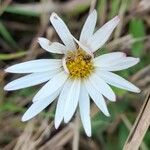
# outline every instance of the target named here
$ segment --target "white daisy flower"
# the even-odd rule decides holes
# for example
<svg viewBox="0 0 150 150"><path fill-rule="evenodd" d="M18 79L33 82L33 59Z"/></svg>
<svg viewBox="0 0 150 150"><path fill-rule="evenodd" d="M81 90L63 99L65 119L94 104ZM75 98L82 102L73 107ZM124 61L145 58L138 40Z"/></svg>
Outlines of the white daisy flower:
<svg viewBox="0 0 150 150"><path fill-rule="evenodd" d="M95 58L93 53L103 46L110 36L114 29L119 23L119 17L117 16L112 19L95 32L94 31L95 26L97 18L97 13L95 9L88 17L82 29L79 41L74 38L65 24L59 16L55 12L50 16L50 20L53 26L64 44L64 45L57 42L51 42L45 38L39 38L39 43L42 48L49 52L54 53L63 54L62 59L42 59L34 60L18 64L9 67L4 71L12 73L29 73L29 75L26 75L7 84L4 89L8 91L16 90L28 87L47 82L38 92L33 99L33 103L23 116L21 121L26 121L34 117L54 101L58 96L58 99L54 123L56 130L64 119L65 124L71 120L76 110L78 105L83 126L87 135L91 136L90 106L90 97L97 106L106 116L110 115L106 105L105 98L111 101L115 101L116 97L113 91L109 85L115 86L119 88L138 93L140 90L130 82L112 72L121 70L126 69L133 66L139 62L139 58L126 57L125 53L120 52L116 52L105 54Z"/></svg>

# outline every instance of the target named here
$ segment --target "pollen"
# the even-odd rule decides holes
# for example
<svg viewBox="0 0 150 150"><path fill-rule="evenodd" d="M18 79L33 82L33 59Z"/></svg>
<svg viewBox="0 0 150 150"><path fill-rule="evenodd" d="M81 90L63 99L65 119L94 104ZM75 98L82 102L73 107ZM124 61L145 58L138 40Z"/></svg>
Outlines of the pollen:
<svg viewBox="0 0 150 150"><path fill-rule="evenodd" d="M66 65L68 70L70 74L70 77L73 78L85 78L89 76L94 70L94 66L93 64L91 55L88 54L80 48L73 52L71 51L68 52L66 59Z"/></svg>

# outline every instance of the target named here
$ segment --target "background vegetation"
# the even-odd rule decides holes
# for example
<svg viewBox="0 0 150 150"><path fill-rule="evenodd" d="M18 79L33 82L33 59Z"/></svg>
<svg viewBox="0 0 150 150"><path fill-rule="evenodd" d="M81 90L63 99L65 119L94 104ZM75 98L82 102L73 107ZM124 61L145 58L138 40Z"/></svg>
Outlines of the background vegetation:
<svg viewBox="0 0 150 150"><path fill-rule="evenodd" d="M137 116L148 92L150 88L150 20L150 0L65 0L1 0L0 11L0 94L0 149L7 150L34 150L64 150L77 149L78 145L80 150L121 150L128 136L129 131ZM117 95L117 102L108 104L109 109L111 113L111 117L107 118L100 112L98 110L95 105L91 104L92 128L92 138L88 138L85 134L81 125L79 138L76 127L77 121L72 120L71 124L63 125L57 130L54 129L53 120L56 103L55 103L37 116L37 117L26 123L21 123L21 117L28 107L30 106L32 97L41 86L33 87L14 92L4 92L3 88L6 83L18 77L18 75L6 74L4 71L5 68L13 64L37 58L55 58L59 56L48 53L40 48L37 42L37 37L43 36L46 37L52 41L60 41L49 21L50 14L54 11L58 13L63 18L73 34L78 38L84 22L89 12L89 11L96 7L98 14L97 28L98 28L111 18L118 14L120 14L121 22L106 45L94 55L115 51L124 51L128 56L140 57L141 60L139 64L127 70L119 72L122 76L128 79L139 87L143 91L139 94L135 94L114 88L113 88ZM147 131L140 148L142 150L150 150L150 131Z"/></svg>

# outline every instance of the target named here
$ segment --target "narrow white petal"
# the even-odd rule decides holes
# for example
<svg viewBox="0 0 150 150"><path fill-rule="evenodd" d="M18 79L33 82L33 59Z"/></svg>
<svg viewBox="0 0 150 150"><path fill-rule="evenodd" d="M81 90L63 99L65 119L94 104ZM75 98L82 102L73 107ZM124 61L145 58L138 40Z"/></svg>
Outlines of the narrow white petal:
<svg viewBox="0 0 150 150"><path fill-rule="evenodd" d="M107 65L101 65L100 68L101 70L114 71L119 71L125 69L126 69L135 65L140 61L139 58L127 57L122 59L121 59L117 61L114 61L114 62Z"/></svg>
<svg viewBox="0 0 150 150"><path fill-rule="evenodd" d="M115 17L105 24L97 31L96 31L92 37L88 40L88 44L91 45L92 51L94 52L104 45L105 43L108 39L115 28L118 24L120 19L119 18L117 15L116 17Z"/></svg>
<svg viewBox="0 0 150 150"><path fill-rule="evenodd" d="M37 39L39 40L38 41L41 47L45 50L52 53L65 54L66 52L66 47L63 45L57 42L50 42L48 39L41 37Z"/></svg>
<svg viewBox="0 0 150 150"><path fill-rule="evenodd" d="M38 60L34 60L21 63L8 67L5 71L7 72L16 73L26 73L41 72L47 71L54 70L61 67L62 66L62 62L61 59L40 59Z"/></svg>
<svg viewBox="0 0 150 150"><path fill-rule="evenodd" d="M91 75L89 79L91 83L92 83L95 88L96 89L107 98L111 101L115 101L116 99L116 97L113 91L110 87L104 80L99 77L98 77L97 73L93 73L95 74Z"/></svg>
<svg viewBox="0 0 150 150"><path fill-rule="evenodd" d="M79 46L79 47L89 54L93 57L93 52L89 49L91 48L77 40L74 36L73 38Z"/></svg>
<svg viewBox="0 0 150 150"><path fill-rule="evenodd" d="M22 121L26 121L32 118L42 111L44 109L51 103L54 101L54 100L58 95L60 91L59 90L54 93L49 96L51 97L48 97L40 101L38 101L32 104L29 108L25 113L22 118Z"/></svg>
<svg viewBox="0 0 150 150"><path fill-rule="evenodd" d="M89 80L85 80L84 82L87 90L90 96L93 100L97 106L106 116L110 116L109 112L108 111L106 103L103 97L95 88L94 86L93 88L93 86L90 82Z"/></svg>
<svg viewBox="0 0 150 150"><path fill-rule="evenodd" d="M67 123L68 123L74 114L77 107L78 101L79 100L80 88L81 81L79 80L74 80L69 91L68 90L68 95L66 101L64 116L64 122Z"/></svg>
<svg viewBox="0 0 150 150"><path fill-rule="evenodd" d="M60 124L62 121L64 116L62 115L64 115L64 111L66 102L66 97L67 99L68 92L71 87L72 82L70 81L72 80L67 80L59 96L56 109L55 118L54 122L55 124L55 128L57 129L60 125Z"/></svg>
<svg viewBox="0 0 150 150"><path fill-rule="evenodd" d="M90 101L88 93L84 85L85 84L81 84L81 87L79 99L79 105L81 120L85 131L88 137L89 136L90 138L91 134L91 128L90 113Z"/></svg>
<svg viewBox="0 0 150 150"><path fill-rule="evenodd" d="M97 14L96 10L93 10L92 14L91 12L87 19L83 27L81 33L79 42L80 41L82 43L86 43L87 41L92 35L94 31L97 19Z"/></svg>
<svg viewBox="0 0 150 150"><path fill-rule="evenodd" d="M113 53L109 53L98 56L99 57L94 58L94 65L97 66L102 67L100 66L105 66L110 65L115 62L120 61L120 59L125 58L126 58L126 54L121 52L111 52Z"/></svg>
<svg viewBox="0 0 150 150"><path fill-rule="evenodd" d="M35 85L40 84L47 81L53 77L56 73L61 72L58 70L59 71L55 70L53 71L46 72L36 73L30 74L17 79L7 84L4 88L4 90L10 91L15 90L21 89L23 88L30 87Z"/></svg>
<svg viewBox="0 0 150 150"><path fill-rule="evenodd" d="M62 60L62 63L64 71L69 74L69 71L66 64L66 58L65 56Z"/></svg>
<svg viewBox="0 0 150 150"><path fill-rule="evenodd" d="M134 92L139 93L140 91L140 89L128 81L121 77L113 73L106 71L99 71L98 74L99 72L99 76L103 79L109 84L117 87L123 89Z"/></svg>
<svg viewBox="0 0 150 150"><path fill-rule="evenodd" d="M66 80L67 80L68 76L65 72L61 72L56 75L42 87L34 97L33 100L34 102L40 99L43 99L47 97L56 91L60 88L62 87Z"/></svg>
<svg viewBox="0 0 150 150"><path fill-rule="evenodd" d="M52 13L50 17L50 20L53 26L61 39L68 49L69 50L75 50L76 48L75 42L74 41L69 30L66 25L63 21L56 13Z"/></svg>

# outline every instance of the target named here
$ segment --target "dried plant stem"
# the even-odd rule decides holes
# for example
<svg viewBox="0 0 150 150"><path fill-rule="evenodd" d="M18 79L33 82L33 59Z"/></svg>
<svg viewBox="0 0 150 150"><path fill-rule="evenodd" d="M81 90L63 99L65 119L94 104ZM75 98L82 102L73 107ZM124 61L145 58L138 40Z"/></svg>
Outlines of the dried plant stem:
<svg viewBox="0 0 150 150"><path fill-rule="evenodd" d="M108 1L104 0L102 0L98 2L101 4L99 4L100 6L98 8L99 15L98 13L100 20L99 18L99 23L101 27L105 22L107 17L107 12L108 14L107 9L107 7L108 3L107 5Z"/></svg>
<svg viewBox="0 0 150 150"><path fill-rule="evenodd" d="M33 132L34 122L32 121L33 122L29 122L26 127L24 131L20 137L19 137L15 146L13 149L14 150L21 150L19 149L23 150L27 150L25 149L31 150L31 146L30 148L32 142L31 137Z"/></svg>
<svg viewBox="0 0 150 150"><path fill-rule="evenodd" d="M119 12L119 16L121 21L120 22L117 29L116 30L115 35L114 35L116 40L118 37L119 39L123 26L124 23L123 22L124 19L127 6L127 0L125 0L123 1L122 2Z"/></svg>
<svg viewBox="0 0 150 150"><path fill-rule="evenodd" d="M123 114L122 113L121 118L126 126L129 130L133 127L132 126L130 122L125 114ZM148 150L148 149L145 143L143 141L140 146L141 150Z"/></svg>
<svg viewBox="0 0 150 150"><path fill-rule="evenodd" d="M66 134L67 136L68 134L71 130L70 126L68 126L66 127L57 134L51 138L48 142L41 146L39 149L40 150L51 149L49 150L53 149L57 149L57 148L60 144L59 143L61 140L66 138Z"/></svg>
<svg viewBox="0 0 150 150"><path fill-rule="evenodd" d="M132 40L132 36L130 35L126 35L120 38L116 39L115 39L107 44L105 47L110 51L114 51L115 50L119 47L125 46L127 43L129 45L130 44Z"/></svg>
<svg viewBox="0 0 150 150"><path fill-rule="evenodd" d="M12 1L13 0L7 0L3 1L3 2L2 4L1 0L0 1L0 17L2 15L4 11L7 7Z"/></svg>
<svg viewBox="0 0 150 150"><path fill-rule="evenodd" d="M150 106L150 94L149 94L145 101L137 118L133 126L127 139L123 148L123 150L133 150L134 147L134 150L138 150L138 149L140 146L145 134L146 134L146 130L147 131L150 124L150 108L149 110Z"/></svg>
<svg viewBox="0 0 150 150"><path fill-rule="evenodd" d="M48 1L44 3L38 2L37 2L33 4L13 4L13 7L16 7L20 9L20 10L27 11L32 11L32 12L40 14L44 12L45 13L50 13L55 11L56 12L68 12L72 11L77 7L81 5L89 6L89 4L90 4L92 0L79 0L69 1L64 4L65 3L61 4L63 3L57 3L51 0L48 0ZM45 9L42 9L43 8Z"/></svg>
<svg viewBox="0 0 150 150"><path fill-rule="evenodd" d="M74 131L73 142L72 149L74 150L78 150L79 148L79 130L80 126L79 117L79 113L77 113L76 118L74 124Z"/></svg>
<svg viewBox="0 0 150 150"><path fill-rule="evenodd" d="M91 2L90 9L89 13L90 13L94 10L96 6L97 0L92 0Z"/></svg>

